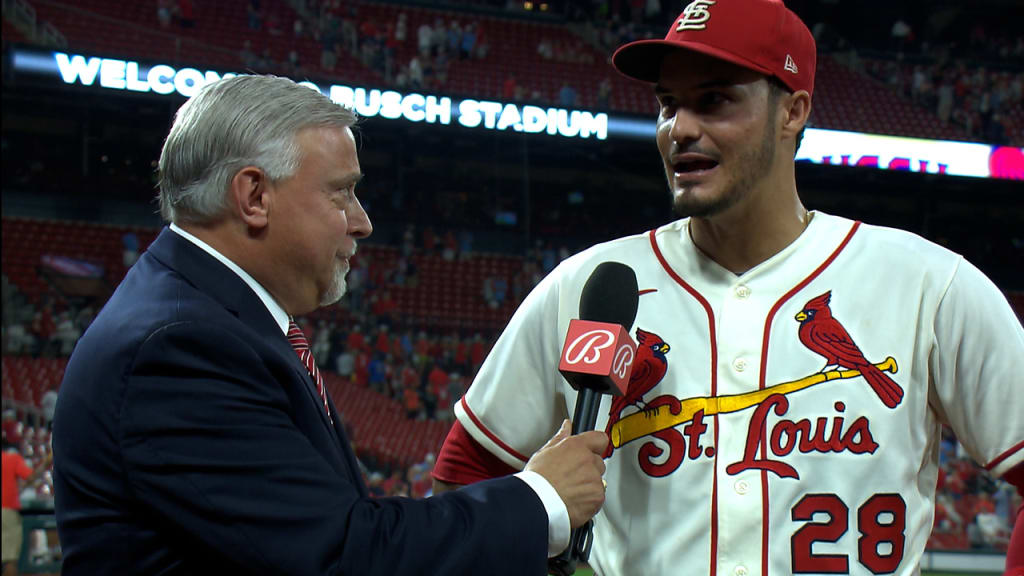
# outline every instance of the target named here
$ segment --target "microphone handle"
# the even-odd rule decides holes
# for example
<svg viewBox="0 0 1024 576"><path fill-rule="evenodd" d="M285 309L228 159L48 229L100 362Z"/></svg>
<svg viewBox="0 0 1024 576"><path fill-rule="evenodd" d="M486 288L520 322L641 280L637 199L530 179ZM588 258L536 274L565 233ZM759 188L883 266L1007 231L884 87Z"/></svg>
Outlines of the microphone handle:
<svg viewBox="0 0 1024 576"><path fill-rule="evenodd" d="M577 565L580 561L587 562L593 540L592 532L593 519L582 526L571 531L569 546L565 551L549 560L549 573L555 576L570 576L575 573ZM590 388L584 386L578 393L572 425L572 435L594 430L601 403L601 394Z"/></svg>
<svg viewBox="0 0 1024 576"><path fill-rule="evenodd" d="M572 434L574 435L587 431L594 430L600 407L601 398L601 394L592 389L584 386L578 395L572 425Z"/></svg>

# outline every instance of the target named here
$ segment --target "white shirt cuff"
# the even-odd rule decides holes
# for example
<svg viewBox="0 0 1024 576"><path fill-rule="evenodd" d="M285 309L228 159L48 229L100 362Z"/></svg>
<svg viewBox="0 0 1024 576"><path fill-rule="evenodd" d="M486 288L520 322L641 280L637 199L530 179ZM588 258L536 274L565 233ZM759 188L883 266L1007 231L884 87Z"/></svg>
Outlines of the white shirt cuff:
<svg viewBox="0 0 1024 576"><path fill-rule="evenodd" d="M556 556L565 550L569 545L570 531L570 523L567 508L558 493L544 477L533 471L521 471L514 475L526 483L539 497L547 513L549 522L548 531L548 558Z"/></svg>

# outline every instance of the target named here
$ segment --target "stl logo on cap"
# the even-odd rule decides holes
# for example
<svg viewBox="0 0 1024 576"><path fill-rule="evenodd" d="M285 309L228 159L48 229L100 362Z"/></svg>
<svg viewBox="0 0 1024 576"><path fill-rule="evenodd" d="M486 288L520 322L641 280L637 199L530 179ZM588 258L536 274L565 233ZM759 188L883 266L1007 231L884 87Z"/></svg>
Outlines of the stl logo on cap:
<svg viewBox="0 0 1024 576"><path fill-rule="evenodd" d="M689 29L692 30L700 30L705 29L707 21L710 19L711 15L708 8L717 2L714 0L695 0L686 6L679 20L676 30L678 32Z"/></svg>

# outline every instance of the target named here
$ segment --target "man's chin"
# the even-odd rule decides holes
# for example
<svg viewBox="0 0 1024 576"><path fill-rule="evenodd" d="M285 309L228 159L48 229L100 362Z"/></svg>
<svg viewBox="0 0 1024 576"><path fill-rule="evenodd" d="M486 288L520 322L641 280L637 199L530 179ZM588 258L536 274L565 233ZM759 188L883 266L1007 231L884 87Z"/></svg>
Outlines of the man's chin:
<svg viewBox="0 0 1024 576"><path fill-rule="evenodd" d="M338 302L345 294L347 290L347 283L345 279L345 274L348 270L346 265L342 271L335 277L335 281L321 299L320 307L330 306Z"/></svg>
<svg viewBox="0 0 1024 576"><path fill-rule="evenodd" d="M724 210L728 205L719 198L699 198L694 196L691 189L681 194L677 192L673 200L673 211L679 218L696 217L705 217L712 216Z"/></svg>

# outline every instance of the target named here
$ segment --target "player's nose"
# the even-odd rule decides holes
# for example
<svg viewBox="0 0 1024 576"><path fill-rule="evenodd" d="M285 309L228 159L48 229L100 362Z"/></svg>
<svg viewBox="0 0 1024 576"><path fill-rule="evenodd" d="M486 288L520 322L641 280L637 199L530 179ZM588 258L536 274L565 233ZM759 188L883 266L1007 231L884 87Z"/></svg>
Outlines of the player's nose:
<svg viewBox="0 0 1024 576"><path fill-rule="evenodd" d="M675 109L671 123L670 136L673 141L677 143L685 143L699 140L702 133L702 128L699 119L696 114L682 106L680 106Z"/></svg>

